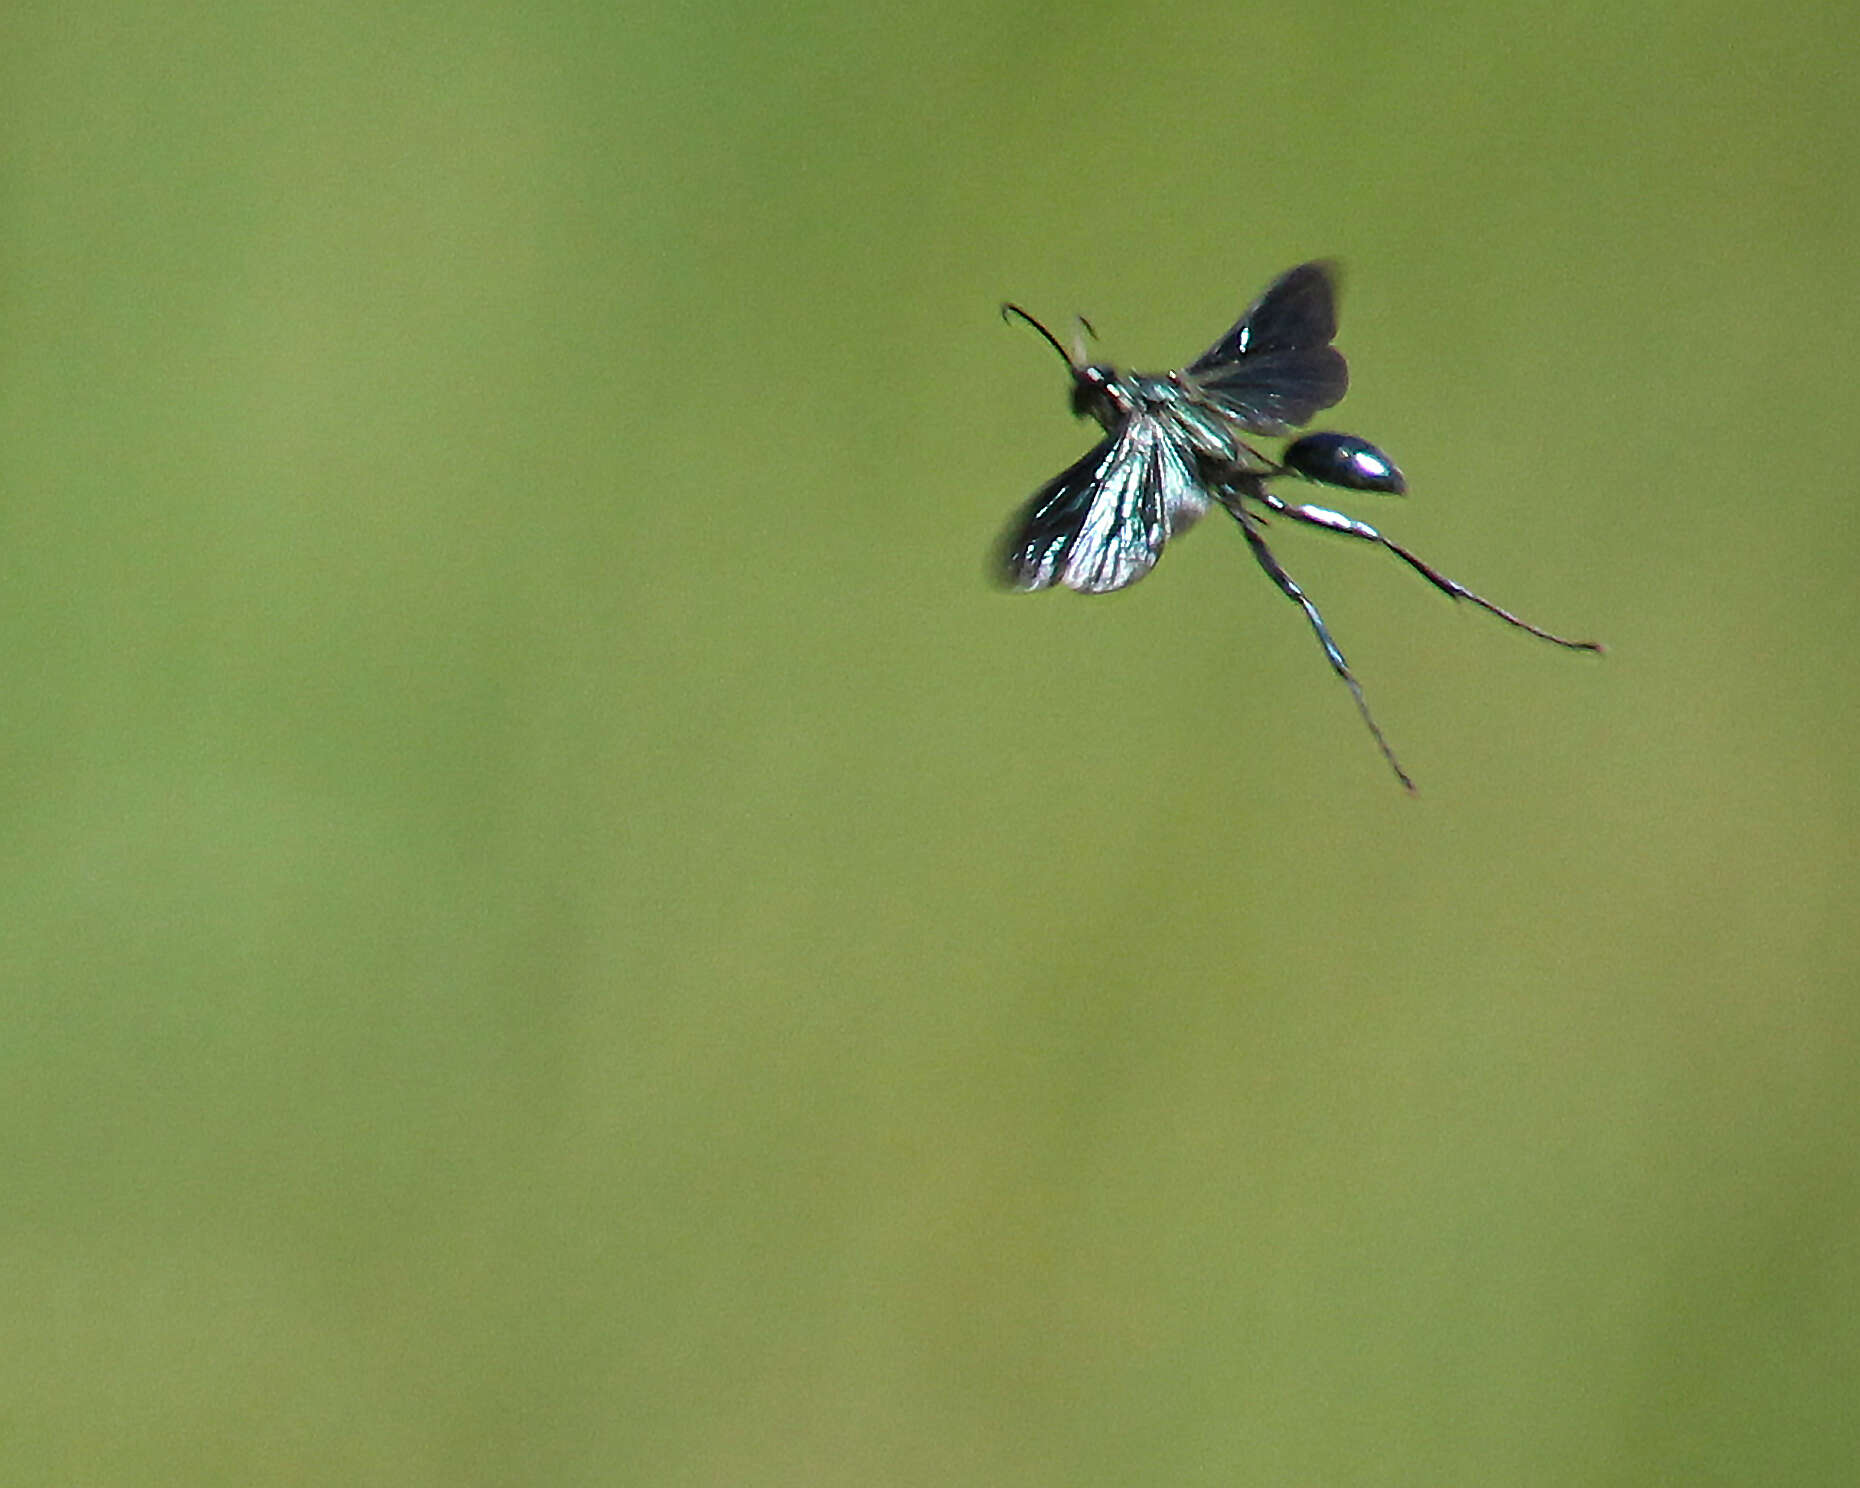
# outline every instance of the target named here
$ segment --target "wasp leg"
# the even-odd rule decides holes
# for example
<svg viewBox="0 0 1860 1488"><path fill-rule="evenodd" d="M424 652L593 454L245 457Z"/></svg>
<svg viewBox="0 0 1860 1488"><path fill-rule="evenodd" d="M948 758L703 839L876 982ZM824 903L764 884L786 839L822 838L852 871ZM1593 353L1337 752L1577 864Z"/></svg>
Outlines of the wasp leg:
<svg viewBox="0 0 1860 1488"><path fill-rule="evenodd" d="M1418 792L1414 782L1404 770L1369 709L1362 690L1314 604L1278 562L1258 530L1256 516L1245 509L1241 499L1242 492L1266 499L1268 504L1291 515L1296 513L1267 495L1255 481L1219 493L1223 505L1236 520L1255 559L1283 594L1302 608L1335 671L1348 686L1360 714L1382 754L1405 789L1412 794Z"/></svg>
<svg viewBox="0 0 1860 1488"><path fill-rule="evenodd" d="M1599 642L1566 638L1552 633L1491 602L1442 574L1410 551L1384 536L1372 526L1330 509L1308 505L1288 503L1261 487L1250 493L1274 511L1300 522L1377 544L1391 552L1435 587L1456 600L1465 599L1511 625L1541 639L1571 649L1601 652L1606 648Z"/></svg>

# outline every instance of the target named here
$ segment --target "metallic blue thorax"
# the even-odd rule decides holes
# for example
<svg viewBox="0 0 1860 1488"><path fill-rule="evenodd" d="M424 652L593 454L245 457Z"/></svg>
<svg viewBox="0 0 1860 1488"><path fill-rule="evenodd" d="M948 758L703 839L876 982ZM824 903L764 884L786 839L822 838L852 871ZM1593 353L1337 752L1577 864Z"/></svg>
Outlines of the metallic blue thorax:
<svg viewBox="0 0 1860 1488"><path fill-rule="evenodd" d="M1238 436L1233 417L1210 404L1191 373L1179 372L1162 375L1125 374L1108 365L1094 364L1077 370L1072 403L1076 415L1093 417L1109 436L1117 436L1134 417L1150 418L1165 427L1172 439L1187 447L1202 463L1218 468L1262 471L1272 467Z"/></svg>

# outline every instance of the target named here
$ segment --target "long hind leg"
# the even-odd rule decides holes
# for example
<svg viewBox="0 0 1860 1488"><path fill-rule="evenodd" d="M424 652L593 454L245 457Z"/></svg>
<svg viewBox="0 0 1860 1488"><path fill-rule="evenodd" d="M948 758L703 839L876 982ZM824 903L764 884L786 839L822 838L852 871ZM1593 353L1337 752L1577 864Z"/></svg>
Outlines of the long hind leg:
<svg viewBox="0 0 1860 1488"><path fill-rule="evenodd" d="M1296 521L1377 544L1391 552L1435 587L1456 600L1464 599L1527 633L1566 648L1598 652L1605 648L1599 642L1566 638L1547 631L1484 598L1442 574L1416 555L1385 536L1368 524L1327 508L1286 502L1259 485L1250 493L1273 511Z"/></svg>
<svg viewBox="0 0 1860 1488"><path fill-rule="evenodd" d="M1239 492L1223 493L1222 504L1236 520L1255 559L1283 594L1301 607L1335 671L1349 688L1360 714L1384 757L1406 790L1415 794L1417 787L1401 765L1369 709L1364 694L1317 608L1279 563L1258 530L1258 518L1243 507ZM1296 512L1269 498L1275 510L1284 510L1288 516ZM1248 494L1265 497L1266 493L1254 483Z"/></svg>

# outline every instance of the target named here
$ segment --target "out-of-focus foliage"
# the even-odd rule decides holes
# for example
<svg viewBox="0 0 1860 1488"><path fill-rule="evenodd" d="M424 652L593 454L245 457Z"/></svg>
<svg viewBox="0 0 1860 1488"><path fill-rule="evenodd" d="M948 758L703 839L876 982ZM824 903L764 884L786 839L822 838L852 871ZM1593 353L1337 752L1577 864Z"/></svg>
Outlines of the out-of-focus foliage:
<svg viewBox="0 0 1860 1488"><path fill-rule="evenodd" d="M1857 599L1854 15L1721 4L1674 8L851 6L121 7L17 6L0 25L0 1160L6 1331L0 1473L8 1482L823 1485L1849 1483L1860 1331ZM994 308L1089 314L1112 361L1163 368L1201 350L1274 272L1318 253L1346 261L1351 397L1323 421L1386 447L1413 494L1336 500L1542 624L1610 641L1604 660L1565 656L1445 601L1383 554L1274 524L1279 556L1319 600L1423 794L1395 787L1301 622L1214 518L1125 595L1007 597L986 584L985 550L1016 504L1086 446L1054 357Z"/></svg>

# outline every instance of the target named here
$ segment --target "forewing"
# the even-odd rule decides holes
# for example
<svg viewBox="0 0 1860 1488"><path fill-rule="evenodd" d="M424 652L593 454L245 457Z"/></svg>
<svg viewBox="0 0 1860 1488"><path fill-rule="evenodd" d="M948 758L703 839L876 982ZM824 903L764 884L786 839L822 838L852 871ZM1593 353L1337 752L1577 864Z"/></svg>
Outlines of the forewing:
<svg viewBox="0 0 1860 1488"><path fill-rule="evenodd" d="M1329 261L1311 261L1289 270L1274 280L1224 336L1188 369L1198 374L1246 356L1324 346L1333 340L1338 330L1337 307L1338 271Z"/></svg>
<svg viewBox="0 0 1860 1488"><path fill-rule="evenodd" d="M1274 281L1233 327L1187 370L1191 381L1221 410L1251 432L1280 435L1305 423L1317 412L1338 402L1348 389L1347 363L1331 343L1337 332L1337 270L1329 262L1315 261L1294 267Z"/></svg>
<svg viewBox="0 0 1860 1488"><path fill-rule="evenodd" d="M1020 590L1036 590L1060 584L1083 593L1111 592L1136 581L1153 567L1172 531L1183 528L1204 509L1207 499L1185 454L1163 425L1150 416L1134 415L1116 438L1105 440L1037 492L1006 537L1003 554L1006 581Z"/></svg>

